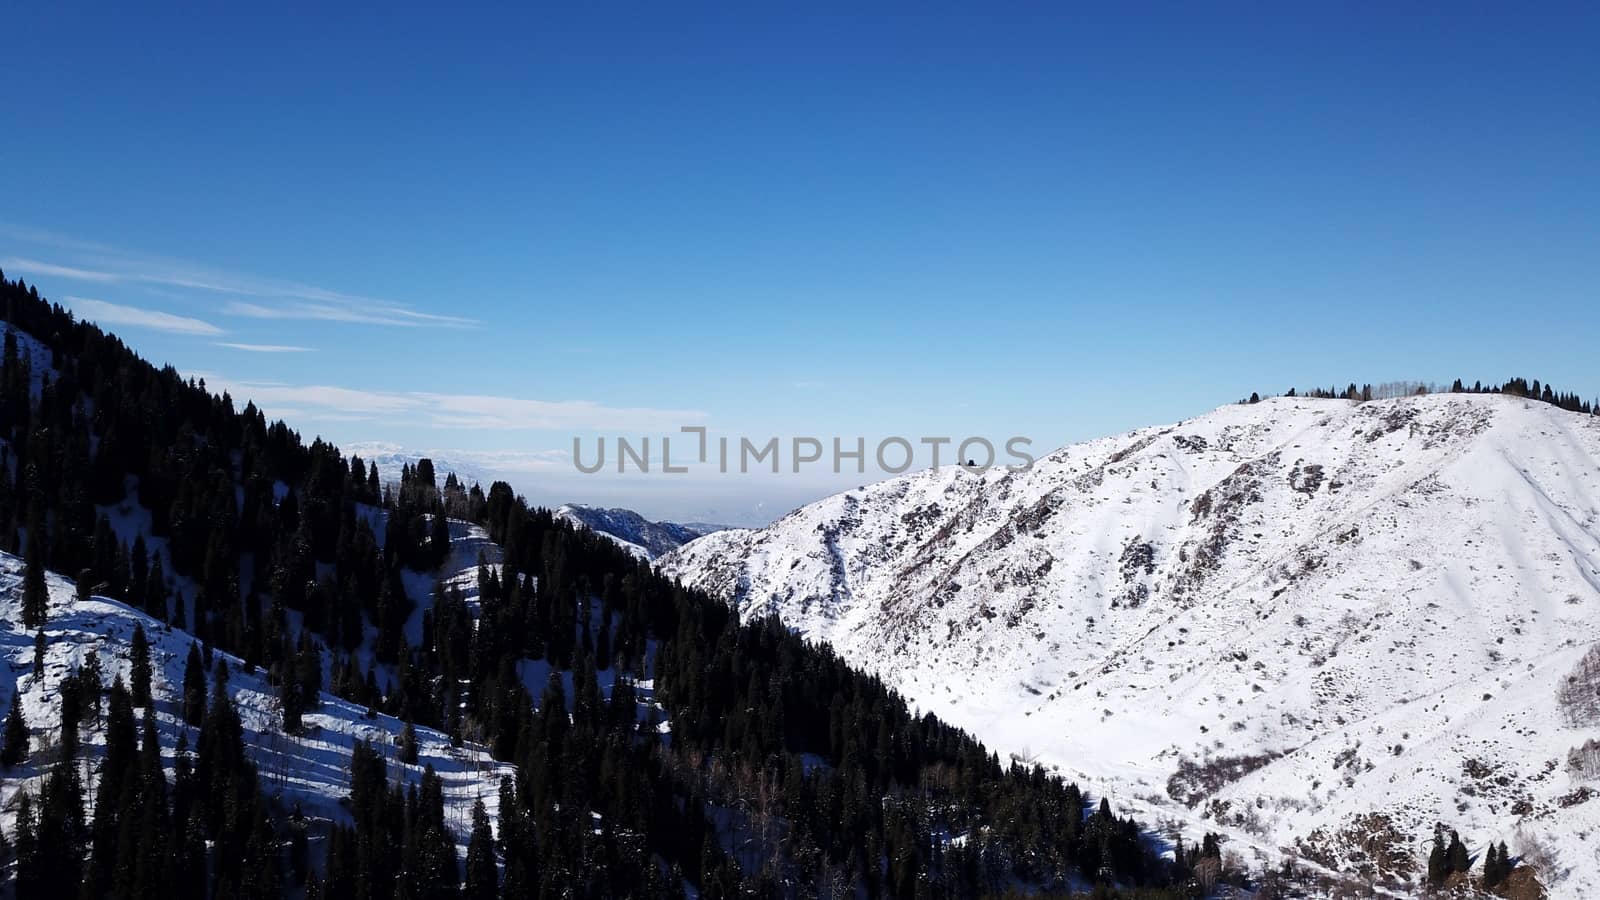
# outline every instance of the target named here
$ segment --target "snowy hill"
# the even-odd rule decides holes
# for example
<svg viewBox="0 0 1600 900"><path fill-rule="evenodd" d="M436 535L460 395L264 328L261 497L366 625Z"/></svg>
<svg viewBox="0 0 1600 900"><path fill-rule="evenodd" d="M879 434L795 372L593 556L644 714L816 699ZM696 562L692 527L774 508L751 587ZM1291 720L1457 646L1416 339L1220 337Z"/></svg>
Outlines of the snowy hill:
<svg viewBox="0 0 1600 900"><path fill-rule="evenodd" d="M641 559L653 560L705 534L718 530L720 526L701 524L681 524L673 522L651 522L632 510L617 508L608 509L583 505L567 504L557 509L554 516L608 537Z"/></svg>
<svg viewBox="0 0 1600 900"><path fill-rule="evenodd" d="M611 542L581 532L497 483L478 499L429 488L425 474L381 493L332 445L223 402L169 366L157 370L123 344L13 281L0 284L18 323L7 337L0 395L0 546L31 561L0 553L0 700L10 704L0 761L0 827L17 851L0 873L25 897L82 876L90 890L167 896L238 895L386 896L399 876L420 896L443 896L464 881L473 897L556 892L584 896L735 896L792 884L796 895L900 894L925 880L941 896L977 896L980 884L1164 883L1172 873L1136 820L1101 800L1093 815L1078 787L1034 769L1001 766L970 736L910 709L881 683L771 623L742 623L714 598L678 587ZM449 730L410 729L391 715ZM80 573L79 586L45 570ZM217 691L200 701L209 672Z"/></svg>
<svg viewBox="0 0 1600 900"><path fill-rule="evenodd" d="M324 691L319 708L305 715L300 736L284 735L277 693L261 670L247 671L240 659L218 651L215 656L229 661L228 687L243 722L246 746L260 772L264 791L288 809L298 803L308 817L348 823L351 816L342 801L349 793L350 758L357 742L368 741L386 755L389 782L418 783L430 764L443 781L446 818L462 856L467 845L472 803L481 799L492 815L498 811L498 779L514 769L491 759L485 747L468 742L454 749L446 735L418 726L418 762L411 766L398 761L397 744L405 723L381 713L368 717L365 709ZM33 675L34 636L19 624L24 563L10 554L0 553L0 653L6 664L0 678L7 704L14 692L21 692L23 712L31 733L32 753L27 761L0 780L0 819L7 834L13 834L16 800L23 790L37 796L45 773L56 759L64 679L95 652L108 684L118 675L131 684L131 641L135 626L142 626L148 637L153 671L152 690L167 776L174 777L177 759L171 752L182 733L193 753L199 730L184 725L181 714L182 680L192 637L122 603L102 598L78 601L73 583L52 574L47 576L50 599L44 674ZM78 764L92 795L97 762L104 752L105 736L100 725L85 723Z"/></svg>
<svg viewBox="0 0 1600 900"><path fill-rule="evenodd" d="M736 598L744 613L774 612L806 635L831 642L849 660L879 673L922 708L972 730L989 745L1052 765L1186 832L1221 831L1248 860L1289 855L1405 884L1419 876L1435 822L1459 829L1476 857L1491 838L1538 863L1553 896L1600 896L1600 787L1567 766L1568 750L1600 735L1595 723L1577 728L1558 706L1557 692L1587 648L1600 638L1600 419L1509 396L1441 394L1370 402L1282 398L1222 408L1193 420L1065 447L1023 473L948 468L911 474L807 505L765 529L715 532L660 560L664 572Z"/></svg>

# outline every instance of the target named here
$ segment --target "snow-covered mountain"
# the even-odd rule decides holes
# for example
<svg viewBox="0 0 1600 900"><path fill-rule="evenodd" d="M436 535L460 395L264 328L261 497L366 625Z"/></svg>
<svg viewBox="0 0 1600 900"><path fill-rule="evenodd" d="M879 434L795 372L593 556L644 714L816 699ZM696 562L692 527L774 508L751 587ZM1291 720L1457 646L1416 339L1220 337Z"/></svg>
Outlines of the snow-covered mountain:
<svg viewBox="0 0 1600 900"><path fill-rule="evenodd" d="M924 709L970 729L991 746L1053 765L1187 833L1218 829L1244 857L1270 861L1286 855L1405 882L1422 871L1435 822L1459 829L1476 857L1492 838L1541 866L1554 896L1600 896L1600 785L1568 765L1569 750L1600 735L1600 720L1580 726L1558 704L1558 691L1600 633L1600 420L1513 396L1441 394L1370 402L1281 398L1221 408L1196 419L1062 448L1023 473L942 468L908 475L806 505L765 529L715 532L661 559L664 571L736 599L744 614L772 613L882 676Z"/></svg>
<svg viewBox="0 0 1600 900"><path fill-rule="evenodd" d="M568 503L558 508L555 517L590 529L609 538L641 559L652 560L704 535L719 530L721 526L702 523L683 524L665 521L649 521L633 510L618 508L602 508Z"/></svg>
<svg viewBox="0 0 1600 900"><path fill-rule="evenodd" d="M248 669L237 657L215 651L230 667L227 689L237 707L245 734L245 746L259 769L264 791L287 809L297 804L309 818L349 823L350 760L356 743L366 740L385 754L389 783L419 784L426 767L432 766L443 782L446 822L456 839L458 856L466 854L473 802L480 800L497 816L499 777L515 772L510 765L494 761L484 746L471 742L452 748L449 736L418 726L418 762L401 763L396 751L405 723L323 692L317 709L304 715L301 735L283 734L278 693L261 669ZM152 694L162 747L173 748L184 733L192 753L199 733L181 720L184 662L195 638L121 602L103 598L77 599L74 583L48 573L49 618L43 630L47 641L43 674L33 673L34 635L19 623L24 563L13 555L0 553L0 677L6 699L18 692L33 747L29 760L0 779L0 819L6 834L14 834L16 799L23 790L38 796L43 778L58 754L63 682L95 652L108 684L117 675L130 684L132 636L137 625L146 631L152 665ZM105 742L103 722L84 722L78 764L91 797ZM164 759L169 779L175 776L176 756ZM323 838L314 830L313 846ZM457 579L473 577L465 569Z"/></svg>
<svg viewBox="0 0 1600 900"><path fill-rule="evenodd" d="M345 451L361 458L364 464L376 464L381 482L385 484L398 484L405 466L416 466L421 459L430 459L434 466L437 480L442 484L448 473L454 473L464 485L479 484L485 491L497 479L487 466L469 454L452 451L413 451L391 443L373 441L352 443L344 446Z"/></svg>

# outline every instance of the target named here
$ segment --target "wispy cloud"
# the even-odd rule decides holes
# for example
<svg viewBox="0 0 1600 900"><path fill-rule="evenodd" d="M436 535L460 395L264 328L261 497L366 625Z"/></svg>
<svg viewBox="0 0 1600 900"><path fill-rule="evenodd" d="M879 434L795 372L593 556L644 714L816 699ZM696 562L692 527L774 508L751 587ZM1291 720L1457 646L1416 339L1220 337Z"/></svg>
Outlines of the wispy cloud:
<svg viewBox="0 0 1600 900"><path fill-rule="evenodd" d="M647 431L674 430L683 425L693 424L707 418L701 411L659 409L640 407L611 407L588 401L546 401L483 395L417 393L410 395L434 407L434 422L438 427L495 429L523 428L557 430L578 428Z"/></svg>
<svg viewBox="0 0 1600 900"><path fill-rule="evenodd" d="M101 283L114 283L120 280L116 274L75 267L59 265L22 257L7 257L0 260L0 269L20 271L36 276L59 277L81 281Z"/></svg>
<svg viewBox="0 0 1600 900"><path fill-rule="evenodd" d="M80 318L89 319L103 325L119 325L146 328L174 333L196 335L219 335L224 333L221 328L199 319L181 316L161 311L111 303L97 299L67 296L65 301Z"/></svg>
<svg viewBox="0 0 1600 900"><path fill-rule="evenodd" d="M230 342L215 342L216 346L254 353L272 353L270 354L312 352L313 348L291 345L242 343Z"/></svg>
<svg viewBox="0 0 1600 900"><path fill-rule="evenodd" d="M470 467L491 474L547 474L566 473L572 471L570 451L558 449L529 450L495 449L486 450L433 448L422 450L408 450L401 445L382 441L344 443L341 448L366 460L380 463L380 472L386 464L393 465L397 457L401 462L424 457L434 460L436 464L452 470Z"/></svg>
<svg viewBox="0 0 1600 900"><path fill-rule="evenodd" d="M571 456L570 451L555 449L532 451L502 450L474 451L454 451L455 456L467 459L492 471L510 473L544 473L556 470L566 471L571 467Z"/></svg>
<svg viewBox="0 0 1600 900"><path fill-rule="evenodd" d="M235 297L222 308L225 314L262 319L311 320L357 323L399 327L466 328L480 324L473 318L424 312L397 301L328 289L299 282L242 274L186 261L134 253L33 228L0 223L0 236L39 247L47 247L68 258L60 261L17 256L0 259L0 268L36 276L56 277L100 284L120 284L221 294Z"/></svg>
<svg viewBox="0 0 1600 900"><path fill-rule="evenodd" d="M291 385L275 382L234 381L218 376L206 375L205 380L212 391L227 391L238 401L252 400L260 406L271 408L287 406L318 414L336 413L370 415L394 414L416 409L416 401L403 394L346 388L327 385Z"/></svg>
<svg viewBox="0 0 1600 900"><path fill-rule="evenodd" d="M443 429L651 432L676 432L680 426L699 424L709 418L704 411L610 406L590 401L550 401L497 396L419 392L376 391L329 385L296 385L263 381L235 381L209 374L204 377L210 390L228 392L237 405L252 400L271 415L280 416L290 409L306 420L341 421L403 416L411 423Z"/></svg>
<svg viewBox="0 0 1600 900"><path fill-rule="evenodd" d="M281 320L312 320L412 327L434 326L445 327L464 327L476 324L476 320L424 313L393 305L336 305L329 303L298 301L284 301L271 305L252 302L232 301L223 308L223 313L251 318Z"/></svg>

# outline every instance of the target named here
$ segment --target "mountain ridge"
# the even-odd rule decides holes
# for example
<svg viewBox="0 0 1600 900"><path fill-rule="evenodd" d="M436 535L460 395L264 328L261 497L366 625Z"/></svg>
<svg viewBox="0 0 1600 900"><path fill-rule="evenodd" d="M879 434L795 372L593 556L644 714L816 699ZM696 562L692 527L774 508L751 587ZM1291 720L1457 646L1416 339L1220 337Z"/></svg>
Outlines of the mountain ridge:
<svg viewBox="0 0 1600 900"><path fill-rule="evenodd" d="M1024 473L926 470L818 501L761 530L718 532L662 558L661 571L735 600L745 615L770 613L887 679L909 699L1012 752L1059 764L1115 796L1144 797L1147 814L1188 820L1190 830L1222 827L1263 858L1321 855L1351 819L1370 811L1387 816L1398 837L1418 841L1428 822L1458 823L1473 835L1514 836L1565 847L1568 891L1600 888L1600 859L1570 842L1600 811L1559 801L1584 785L1544 765L1590 734L1560 725L1555 685L1600 627L1600 420L1511 395L1451 393L1370 401L1282 398L1225 406L1196 419L1063 447ZM1424 746L1383 737L1427 700L1511 719L1540 734L1536 749L1495 744L1463 751L1493 737L1456 718L1429 722ZM1242 771L1201 791L1185 784L1219 759ZM1410 847L1379 874L1401 883L1415 874ZM1491 771L1508 782L1485 788L1464 771ZM1406 790L1377 786L1409 764ZM1509 693L1534 711L1524 714L1495 699ZM1458 810L1463 785L1477 794Z"/></svg>
<svg viewBox="0 0 1600 900"><path fill-rule="evenodd" d="M651 521L633 510L617 507L605 508L580 504L564 504L555 510L556 517L610 538L639 558L649 561L722 527L704 523L680 523L668 521Z"/></svg>
<svg viewBox="0 0 1600 900"><path fill-rule="evenodd" d="M53 879L79 874L87 897L115 891L178 897L315 895L526 896L547 888L596 896L884 895L975 896L1004 883L1051 891L1092 879L1172 896L1197 854L1169 863L1135 820L1036 767L1005 766L968 733L908 708L896 692L771 620L742 621L722 600L668 581L612 540L530 504L504 481L467 487L426 465L404 466L395 486L320 438L307 443L286 424L141 358L118 339L17 282L0 281L9 314L0 369L0 573L0 631L10 665L11 707L0 748L7 834L15 834L17 893L38 897ZM457 748L496 759L499 804L472 804L464 861L460 858L465 793L487 796L487 778L461 778ZM347 750L294 753L334 734ZM392 746L408 777L393 780L384 746ZM86 646L113 656L109 683Z"/></svg>

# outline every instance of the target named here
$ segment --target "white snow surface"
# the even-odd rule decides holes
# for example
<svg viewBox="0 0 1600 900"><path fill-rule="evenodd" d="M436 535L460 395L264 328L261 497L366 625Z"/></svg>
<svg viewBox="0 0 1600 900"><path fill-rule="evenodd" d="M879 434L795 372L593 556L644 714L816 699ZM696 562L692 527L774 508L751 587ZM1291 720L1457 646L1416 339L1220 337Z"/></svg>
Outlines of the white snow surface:
<svg viewBox="0 0 1600 900"><path fill-rule="evenodd" d="M1490 839L1525 855L1542 843L1551 859L1539 875L1554 897L1600 896L1600 803L1566 767L1567 751L1600 731L1567 724L1556 691L1584 650L1600 638L1600 420L1511 396L1439 394L1369 402L1287 398L1223 407L1194 420L1064 447L1025 471L923 470L818 501L761 530L716 531L659 560L663 571L735 600L745 615L770 613L884 678L917 706L962 726L996 749L1048 764L1152 824L1169 821L1189 839L1216 830L1244 857L1266 863L1302 853L1297 840L1332 849L1341 867L1357 852L1342 830L1367 812L1384 814L1423 869L1434 822L1458 829L1477 860ZM1185 802L1168 795L1178 763L1265 755L1264 765Z"/></svg>
<svg viewBox="0 0 1600 900"><path fill-rule="evenodd" d="M24 715L31 732L31 757L0 779L0 819L7 834L13 833L16 801L24 789L37 796L43 777L57 757L62 682L92 651L97 651L107 684L119 673L127 684L131 676L131 640L135 625L143 625L150 645L156 715L169 780L175 774L177 734L186 731L191 754L198 747L198 729L186 727L181 718L182 677L192 637L124 604L100 597L78 602L73 582L49 573L50 612L44 630L48 642L43 676L33 675L33 634L20 625L23 561L0 552L0 682L7 705L14 691L22 693ZM486 747L469 742L459 749L450 747L448 735L418 726L419 761L411 766L397 759L397 740L405 724L386 714L367 719L364 708L324 692L318 709L305 715L301 736L283 735L275 688L267 684L264 671L245 672L241 660L216 650L216 657L228 659L230 675L227 685L244 725L246 746L260 770L264 791L288 809L298 802L306 815L348 823L351 817L340 801L348 797L350 760L356 742L367 739L386 757L389 782L420 783L425 766L431 765L443 781L446 819L457 842L458 859L464 859L474 801L482 800L492 819L498 818L498 779L514 769L491 759ZM85 722L79 758L87 795L93 797L96 770L104 749L104 731Z"/></svg>

